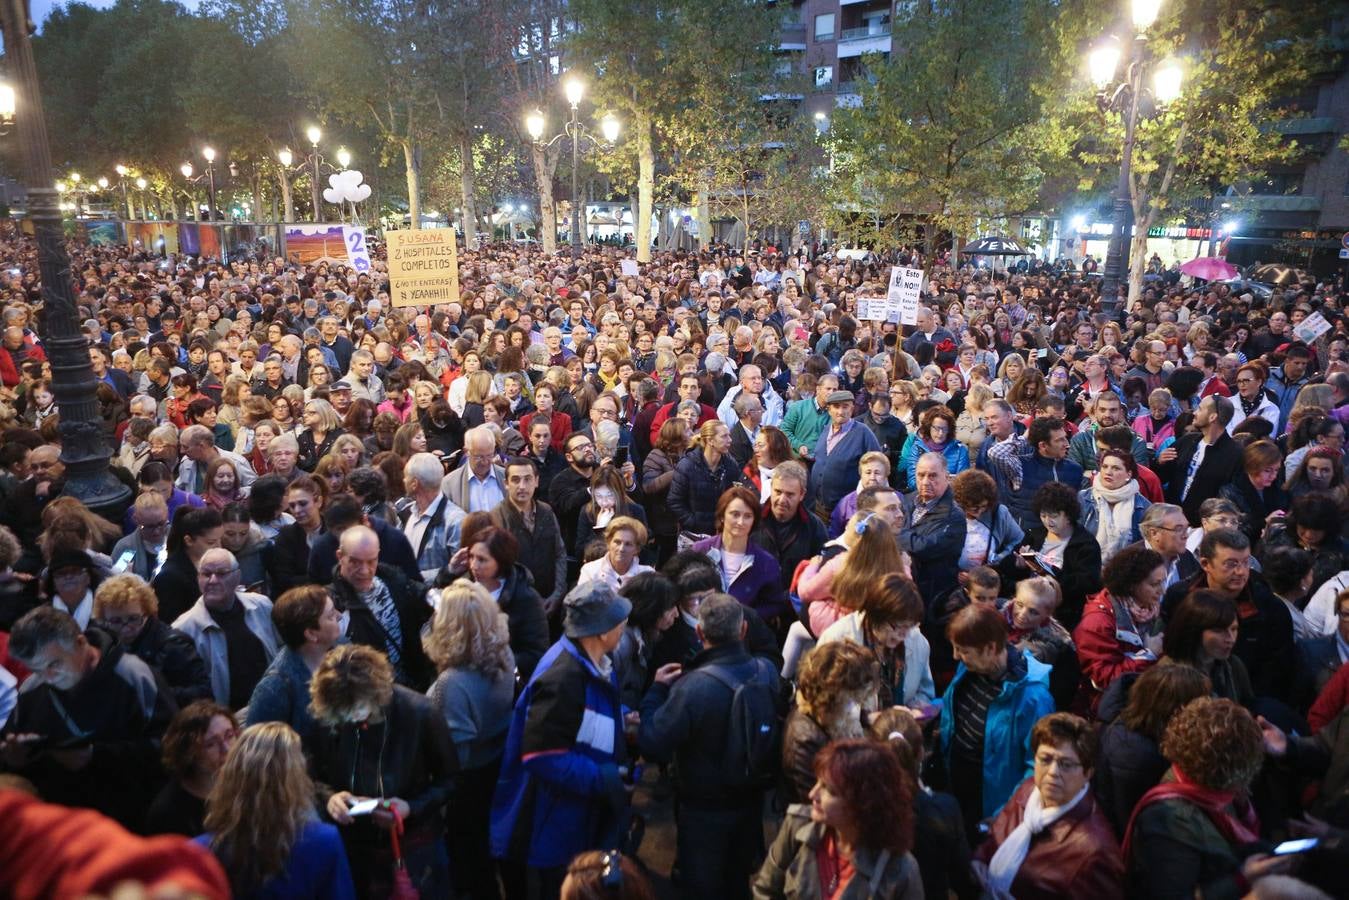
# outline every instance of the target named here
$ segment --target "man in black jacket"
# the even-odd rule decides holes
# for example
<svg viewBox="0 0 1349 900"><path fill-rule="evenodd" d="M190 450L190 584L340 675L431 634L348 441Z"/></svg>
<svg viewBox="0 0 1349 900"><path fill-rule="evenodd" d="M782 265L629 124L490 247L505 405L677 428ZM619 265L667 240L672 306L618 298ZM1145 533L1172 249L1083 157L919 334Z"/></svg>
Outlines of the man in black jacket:
<svg viewBox="0 0 1349 900"><path fill-rule="evenodd" d="M397 682L418 691L425 691L435 677L435 670L422 648L421 631L433 612L427 600L427 585L409 578L397 569L379 563L379 538L369 526L357 525L343 531L337 552L338 564L330 589L335 605L350 615L347 634L351 642L373 647L385 653L393 666Z"/></svg>
<svg viewBox="0 0 1349 900"><path fill-rule="evenodd" d="M507 497L489 513L495 525L510 532L516 539L520 549L519 560L532 575L534 586L542 600L545 613L551 616L558 608L567 589L566 566L566 550L557 518L547 504L537 501L538 474L535 462L523 457L510 457L505 464Z"/></svg>
<svg viewBox="0 0 1349 900"><path fill-rule="evenodd" d="M1243 448L1228 435L1226 429L1234 414L1234 408L1230 399L1216 395L1210 395L1202 400L1194 415L1194 424L1199 433L1182 436L1176 443L1159 454L1157 472L1165 485L1165 497L1168 502L1181 506L1191 526L1200 525L1199 507L1204 500L1217 496L1221 487L1242 472Z"/></svg>
<svg viewBox="0 0 1349 900"><path fill-rule="evenodd" d="M732 725L732 707L736 689L750 682L763 683L779 698L777 671L763 659L750 656L743 643L747 628L743 605L727 594L715 592L701 602L696 630L705 648L684 667L676 662L661 666L642 702L639 742L644 757L656 763L677 762L677 836L682 895L689 898L721 897L736 900L749 897L749 879L764 851L762 821L763 788L732 767L744 760L729 760L726 750Z"/></svg>
<svg viewBox="0 0 1349 900"><path fill-rule="evenodd" d="M804 467L796 461L789 460L781 463L773 470L770 500L764 506L762 516L752 536L755 542L779 560L784 590L789 590L795 572L800 563L813 557L820 552L827 538L825 525L808 510L804 502L808 483L808 476Z"/></svg>
<svg viewBox="0 0 1349 900"><path fill-rule="evenodd" d="M34 673L22 692L0 742L0 759L6 768L32 780L46 801L96 809L128 828L137 829L161 781L160 740L177 708L161 680L143 661L124 651L112 634L94 626L82 633L71 616L48 605L31 610L16 623L10 635L9 651Z"/></svg>
<svg viewBox="0 0 1349 900"><path fill-rule="evenodd" d="M589 490L591 477L598 463L595 446L591 437L574 431L564 442L564 457L568 466L555 475L549 489L548 502L557 518L566 548L574 548L577 522L581 509L590 499Z"/></svg>
<svg viewBox="0 0 1349 900"><path fill-rule="evenodd" d="M916 489L903 497L904 526L898 536L898 546L912 557L916 583L928 607L940 596L949 592L956 586L959 560L966 536L965 515L955 503L946 460L941 453L929 452L920 457L915 468Z"/></svg>

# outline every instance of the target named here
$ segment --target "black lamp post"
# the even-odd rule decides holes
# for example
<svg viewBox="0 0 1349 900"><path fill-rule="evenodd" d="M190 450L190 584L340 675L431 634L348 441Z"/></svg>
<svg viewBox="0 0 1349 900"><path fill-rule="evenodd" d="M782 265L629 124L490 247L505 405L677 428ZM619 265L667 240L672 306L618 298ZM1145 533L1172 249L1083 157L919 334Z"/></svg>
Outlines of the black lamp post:
<svg viewBox="0 0 1349 900"><path fill-rule="evenodd" d="M549 147L564 137L570 137L572 146L571 198L572 199L571 256L574 262L580 257L582 239L581 218L584 214L584 204L579 201L578 175L580 142L583 138L595 146L608 148L617 140L620 128L620 122L612 115L606 115L601 123L602 141L581 124L578 117L579 105L584 93L584 83L573 76L564 82L564 89L571 111L570 120L564 124L564 131L546 142L542 141L546 121L542 111L537 110L526 117L526 128L535 144L544 148Z"/></svg>
<svg viewBox="0 0 1349 900"><path fill-rule="evenodd" d="M1151 61L1146 54L1146 32L1158 16L1161 0L1132 0L1132 18L1135 34L1129 45L1125 66L1118 81L1116 77L1121 51L1117 41L1109 38L1091 53L1088 64L1097 89L1097 103L1102 112L1113 111L1122 117L1125 128L1120 173L1113 201L1112 229L1105 262L1101 295L1102 312L1110 319L1118 319L1122 294L1128 289L1124 272L1133 210L1131 165L1139 118L1153 118L1160 115L1163 106L1179 96L1182 72L1174 61L1161 62L1153 72L1154 84L1151 88L1144 86L1145 69Z"/></svg>
<svg viewBox="0 0 1349 900"><path fill-rule="evenodd" d="M24 0L1 0L0 15L7 61L16 81L18 131L27 190L29 216L33 223L38 250L43 302L44 345L52 367L53 393L60 410L61 458L65 471L65 492L95 512L119 523L131 496L130 489L109 472L110 451L96 401L97 382L92 373L88 341L80 330L57 196L51 181L51 158L30 35L34 30Z"/></svg>

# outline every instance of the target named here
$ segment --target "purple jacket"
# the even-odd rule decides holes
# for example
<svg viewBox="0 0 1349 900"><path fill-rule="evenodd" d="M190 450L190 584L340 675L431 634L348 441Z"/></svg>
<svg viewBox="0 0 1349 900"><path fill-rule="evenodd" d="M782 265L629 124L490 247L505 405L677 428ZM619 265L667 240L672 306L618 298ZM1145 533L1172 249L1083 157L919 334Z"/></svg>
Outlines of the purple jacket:
<svg viewBox="0 0 1349 900"><path fill-rule="evenodd" d="M747 546L752 560L741 569L734 581L727 585L722 564L722 538L718 535L694 544L692 549L703 553L715 564L722 575L724 589L741 603L755 610L765 620L782 614L792 615L792 608L781 581L781 572L778 560L751 540Z"/></svg>

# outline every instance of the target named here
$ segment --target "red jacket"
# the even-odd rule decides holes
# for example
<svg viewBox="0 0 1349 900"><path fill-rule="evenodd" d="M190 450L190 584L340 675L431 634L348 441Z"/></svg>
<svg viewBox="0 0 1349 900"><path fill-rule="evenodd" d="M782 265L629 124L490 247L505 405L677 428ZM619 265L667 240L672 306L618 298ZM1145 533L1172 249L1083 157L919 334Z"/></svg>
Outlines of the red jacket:
<svg viewBox="0 0 1349 900"><path fill-rule="evenodd" d="M184 837L163 835L149 838L137 837L97 812L47 804L19 790L0 791L0 820L6 823L0 831L0 895L17 900L31 900L110 895L116 886L130 880L144 886L147 897L162 889L174 889L172 896L195 896L223 900L230 897L230 887L221 867L210 852Z"/></svg>
<svg viewBox="0 0 1349 900"><path fill-rule="evenodd" d="M0 346L0 384L6 387L15 387L21 382L21 368L15 362L10 352L6 347ZM42 348L26 338L27 360L46 361L45 353Z"/></svg>
<svg viewBox="0 0 1349 900"><path fill-rule="evenodd" d="M1125 869L1121 850L1111 827L1089 789L1077 806L1032 839L1029 851L1010 887L1010 893L1018 900L1057 900L1061 898L1088 898L1092 900L1121 900L1124 896ZM975 859L988 864L998 848L1023 820L1027 800L1035 787L1032 778L1027 778L992 822L989 837L975 853Z"/></svg>
<svg viewBox="0 0 1349 900"><path fill-rule="evenodd" d="M559 453L563 452L563 444L566 438L573 431L571 418L568 414L554 411L550 415L550 431L551 435L550 444ZM520 419L519 430L527 439L532 418L537 413L528 413Z"/></svg>
<svg viewBox="0 0 1349 900"><path fill-rule="evenodd" d="M674 413L678 405L678 402L663 405L657 412L652 422L649 434L652 446L658 443L659 433L662 427ZM700 413L697 428L706 422L717 418L716 409L700 402Z"/></svg>
<svg viewBox="0 0 1349 900"><path fill-rule="evenodd" d="M1155 664L1155 660L1131 658L1141 647L1116 636L1119 629L1112 601L1105 589L1087 598L1082 617L1073 633L1082 675L1078 697L1078 706L1094 710L1101 694L1111 682L1123 674L1143 671Z"/></svg>
<svg viewBox="0 0 1349 900"><path fill-rule="evenodd" d="M1308 716L1308 723L1313 733L1318 732L1339 715L1349 704L1349 666L1341 666L1325 685L1310 709Z"/></svg>

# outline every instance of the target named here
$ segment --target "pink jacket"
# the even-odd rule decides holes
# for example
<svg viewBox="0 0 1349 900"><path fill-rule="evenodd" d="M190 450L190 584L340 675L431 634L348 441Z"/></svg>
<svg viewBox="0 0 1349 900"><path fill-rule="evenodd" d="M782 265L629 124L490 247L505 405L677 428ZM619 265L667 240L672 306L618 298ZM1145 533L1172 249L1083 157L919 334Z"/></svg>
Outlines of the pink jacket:
<svg viewBox="0 0 1349 900"><path fill-rule="evenodd" d="M835 556L822 565L811 563L802 573L797 582L797 593L806 609L810 628L813 634L818 637L831 625L849 612L835 603L832 594L832 581L841 569L848 554L844 552Z"/></svg>

